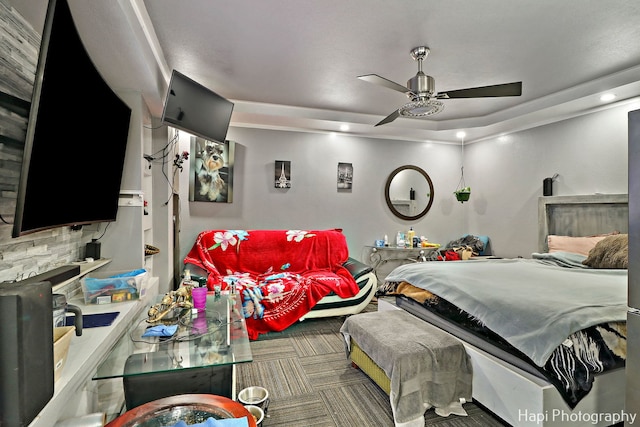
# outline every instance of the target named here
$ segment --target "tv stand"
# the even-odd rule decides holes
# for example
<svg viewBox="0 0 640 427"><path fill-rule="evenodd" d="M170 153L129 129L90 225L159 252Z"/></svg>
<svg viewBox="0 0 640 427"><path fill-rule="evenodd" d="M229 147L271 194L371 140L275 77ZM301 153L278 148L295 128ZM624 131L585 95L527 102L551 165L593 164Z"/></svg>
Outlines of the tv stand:
<svg viewBox="0 0 640 427"><path fill-rule="evenodd" d="M104 327L91 328L84 331L82 337L73 336L71 341L67 358L59 380L55 382L55 391L53 397L28 427L50 427L59 420L81 416L97 412L102 409L99 400L99 392L96 382L92 380L97 368L111 351L114 345L133 325L156 298L158 294L159 278L151 277L147 293L138 300L107 304L84 304L82 295L78 295L68 300L73 304L79 306L84 314L106 313L115 311L120 312L111 325ZM108 264L109 260L99 260L92 263L83 263L80 274L85 274L103 265Z"/></svg>

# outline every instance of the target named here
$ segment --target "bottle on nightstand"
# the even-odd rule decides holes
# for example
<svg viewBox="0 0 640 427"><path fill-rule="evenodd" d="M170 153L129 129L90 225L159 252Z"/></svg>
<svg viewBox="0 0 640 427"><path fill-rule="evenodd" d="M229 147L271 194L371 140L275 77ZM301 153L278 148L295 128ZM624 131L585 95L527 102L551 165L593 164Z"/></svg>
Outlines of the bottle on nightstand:
<svg viewBox="0 0 640 427"><path fill-rule="evenodd" d="M412 227L411 226L407 234L406 242L406 246L408 247L412 247L414 246L413 241L414 243L415 232Z"/></svg>

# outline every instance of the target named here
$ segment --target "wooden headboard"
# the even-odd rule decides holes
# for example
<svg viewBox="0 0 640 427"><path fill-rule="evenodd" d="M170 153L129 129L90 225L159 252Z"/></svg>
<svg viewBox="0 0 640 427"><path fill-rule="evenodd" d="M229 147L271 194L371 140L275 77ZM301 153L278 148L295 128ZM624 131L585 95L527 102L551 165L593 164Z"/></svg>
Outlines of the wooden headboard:
<svg viewBox="0 0 640 427"><path fill-rule="evenodd" d="M548 196L539 198L538 207L538 252L548 252L547 235L587 236L618 231L622 233L628 233L628 194L595 194L593 195L563 196Z"/></svg>

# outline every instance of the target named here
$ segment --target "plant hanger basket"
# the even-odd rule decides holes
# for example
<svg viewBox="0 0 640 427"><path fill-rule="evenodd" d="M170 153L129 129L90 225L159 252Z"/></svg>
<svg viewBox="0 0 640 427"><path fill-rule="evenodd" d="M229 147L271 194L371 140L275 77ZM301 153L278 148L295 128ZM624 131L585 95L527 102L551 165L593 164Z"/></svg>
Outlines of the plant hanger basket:
<svg viewBox="0 0 640 427"><path fill-rule="evenodd" d="M470 196L470 192L465 192L461 191L455 193L457 201L464 203L464 202L469 200Z"/></svg>
<svg viewBox="0 0 640 427"><path fill-rule="evenodd" d="M454 193L458 202L464 203L464 202L469 200L470 196L471 188L465 185L464 179L463 166L461 169L461 178L458 185L457 189Z"/></svg>
<svg viewBox="0 0 640 427"><path fill-rule="evenodd" d="M463 163L464 155L464 133L462 133L461 140L461 177L456 190L454 194L459 202L463 203L469 200L471 191L470 187L466 186L464 179L464 161Z"/></svg>

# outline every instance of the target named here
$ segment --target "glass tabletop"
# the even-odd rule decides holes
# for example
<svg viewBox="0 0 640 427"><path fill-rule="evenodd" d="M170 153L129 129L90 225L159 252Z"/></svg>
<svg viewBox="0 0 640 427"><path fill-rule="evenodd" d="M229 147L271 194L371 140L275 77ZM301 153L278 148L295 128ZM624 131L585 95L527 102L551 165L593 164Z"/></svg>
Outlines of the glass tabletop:
<svg viewBox="0 0 640 427"><path fill-rule="evenodd" d="M149 323L146 310L114 346L107 357L98 367L93 379L95 380L173 371L183 369L228 365L252 361L252 355L239 295L219 295L208 294L205 310L186 309L178 311L161 323ZM176 328L176 332L170 337L142 336L149 327L159 327Z"/></svg>

